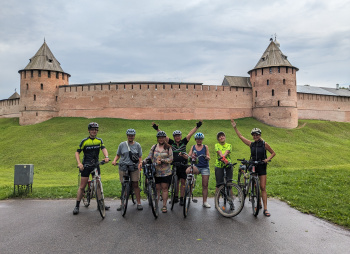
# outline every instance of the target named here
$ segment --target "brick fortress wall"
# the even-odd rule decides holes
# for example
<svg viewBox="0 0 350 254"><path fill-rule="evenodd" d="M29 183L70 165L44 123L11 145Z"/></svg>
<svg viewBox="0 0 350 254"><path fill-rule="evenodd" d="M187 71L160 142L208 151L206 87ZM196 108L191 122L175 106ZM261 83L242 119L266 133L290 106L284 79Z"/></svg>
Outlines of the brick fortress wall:
<svg viewBox="0 0 350 254"><path fill-rule="evenodd" d="M157 84L141 84L119 83L115 84L111 83L105 84L91 84L60 86L58 94L59 116L64 117L88 117L86 118L103 117L134 119L169 120L182 119L186 120L195 119L225 119L247 117L252 117L252 100L251 89L237 88L218 86L209 86L198 84L171 84L167 83Z"/></svg>
<svg viewBox="0 0 350 254"><path fill-rule="evenodd" d="M310 94L298 93L298 113L299 119L313 119L334 121L343 122L350 122L350 97L331 96L325 95Z"/></svg>
<svg viewBox="0 0 350 254"><path fill-rule="evenodd" d="M13 99L1 100L0 103L0 118L10 118L19 117L20 115L19 110L20 112L20 98L15 98L17 99Z"/></svg>

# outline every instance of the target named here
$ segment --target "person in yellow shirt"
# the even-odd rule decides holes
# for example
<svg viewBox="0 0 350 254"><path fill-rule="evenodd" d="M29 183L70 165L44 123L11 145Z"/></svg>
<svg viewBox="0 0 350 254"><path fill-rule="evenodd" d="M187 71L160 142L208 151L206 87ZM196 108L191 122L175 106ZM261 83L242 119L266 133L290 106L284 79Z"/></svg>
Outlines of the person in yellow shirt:
<svg viewBox="0 0 350 254"><path fill-rule="evenodd" d="M217 137L218 143L215 144L216 159L215 164L215 172L216 184L217 186L224 183L224 169L225 165L229 162L231 163L231 159L230 155L232 151L232 145L227 143L226 142L226 138L225 133L221 131L217 133ZM232 167L226 169L227 178L231 180L233 175L233 171Z"/></svg>

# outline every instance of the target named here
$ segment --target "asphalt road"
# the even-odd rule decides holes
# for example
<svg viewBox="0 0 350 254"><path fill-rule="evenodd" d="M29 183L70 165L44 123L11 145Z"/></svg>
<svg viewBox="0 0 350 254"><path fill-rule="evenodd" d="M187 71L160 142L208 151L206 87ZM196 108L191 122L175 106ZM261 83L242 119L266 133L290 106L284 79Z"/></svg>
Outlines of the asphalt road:
<svg viewBox="0 0 350 254"><path fill-rule="evenodd" d="M111 205L111 210L107 211L106 218L102 220L96 208L96 204L94 200L89 208L81 207L79 215L73 216L72 211L75 204L75 200L12 200L0 201L0 254L15 253L183 253L331 253L350 253L350 231L311 216L296 211L283 202L273 199L268 199L269 209L272 215L269 219L260 213L256 219L251 213L250 206L246 206L239 215L233 218L223 218L214 207L214 199L208 199L213 208L206 209L201 206L201 200L196 204L192 204L187 218L183 218L182 209L177 203L173 210L165 214L160 213L159 219L154 218L147 204L143 201L144 211L136 211L136 205L130 206L125 217L115 210L120 201L114 200L106 200L107 204Z"/></svg>

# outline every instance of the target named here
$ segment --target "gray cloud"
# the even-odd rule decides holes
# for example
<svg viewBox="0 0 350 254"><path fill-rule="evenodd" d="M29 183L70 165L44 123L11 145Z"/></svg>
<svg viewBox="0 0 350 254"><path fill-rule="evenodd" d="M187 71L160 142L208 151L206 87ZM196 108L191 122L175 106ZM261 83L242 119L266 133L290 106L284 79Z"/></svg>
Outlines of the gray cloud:
<svg viewBox="0 0 350 254"><path fill-rule="evenodd" d="M264 1L257 0L242 2L229 0L207 1L135 1L67 1L61 0L51 1L27 0L20 3L16 1L1 1L0 9L0 99L8 98L16 87L19 91L19 75L17 71L24 68L42 44L45 37L50 48L61 64L63 70L72 75L70 84L94 82L150 80L159 81L185 81L200 82L211 85L220 85L225 75L248 76L247 71L253 68L268 45L270 36L277 32L277 39L281 44L281 49L293 65L301 69L297 74L298 85L329 86L334 87L336 83L349 86L350 75L347 69L350 65L350 20L348 16L350 9L350 3L344 0L326 1L316 1L310 0L293 2L272 0Z"/></svg>

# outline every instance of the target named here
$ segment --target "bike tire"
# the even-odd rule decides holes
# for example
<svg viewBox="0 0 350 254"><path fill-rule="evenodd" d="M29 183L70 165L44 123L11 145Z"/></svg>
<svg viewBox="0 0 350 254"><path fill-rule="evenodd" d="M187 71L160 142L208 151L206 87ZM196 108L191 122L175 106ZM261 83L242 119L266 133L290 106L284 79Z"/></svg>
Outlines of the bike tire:
<svg viewBox="0 0 350 254"><path fill-rule="evenodd" d="M124 217L126 213L127 209L129 196L130 192L130 185L128 184L123 184L122 191L121 202L122 210L121 208L122 216Z"/></svg>
<svg viewBox="0 0 350 254"><path fill-rule="evenodd" d="M90 204L90 189L88 183L85 188L84 194L83 197L83 203L85 207L88 207Z"/></svg>
<svg viewBox="0 0 350 254"><path fill-rule="evenodd" d="M191 193L192 187L188 180L186 180L185 190L184 199L183 214L185 219L188 215L189 207L190 207L191 197Z"/></svg>
<svg viewBox="0 0 350 254"><path fill-rule="evenodd" d="M255 177L254 176L251 180L251 195L252 211L254 216L255 216L256 218L259 213L260 207L259 209L260 194L260 190L259 179Z"/></svg>
<svg viewBox="0 0 350 254"><path fill-rule="evenodd" d="M242 211L244 204L244 197L243 193L241 189L237 184L233 183L227 183L227 185L222 185L218 187L216 192L215 195L215 206L217 210L222 216L227 217L232 217L236 216Z"/></svg>
<svg viewBox="0 0 350 254"><path fill-rule="evenodd" d="M103 192L102 185L101 181L96 181L96 191L95 189L96 196L97 206L101 216L104 220L105 216L105 208L104 197Z"/></svg>
<svg viewBox="0 0 350 254"><path fill-rule="evenodd" d="M244 200L246 198L247 192L247 180L242 172L239 169L238 178L238 184L242 191L244 196Z"/></svg>
<svg viewBox="0 0 350 254"><path fill-rule="evenodd" d="M158 204L158 200L156 187L154 182L152 182L148 184L148 198L151 209L153 214L155 218L158 218L159 214Z"/></svg>
<svg viewBox="0 0 350 254"><path fill-rule="evenodd" d="M178 192L177 191L177 175L174 175L172 178L170 193L171 193L171 209L172 211L175 203L175 197Z"/></svg>

